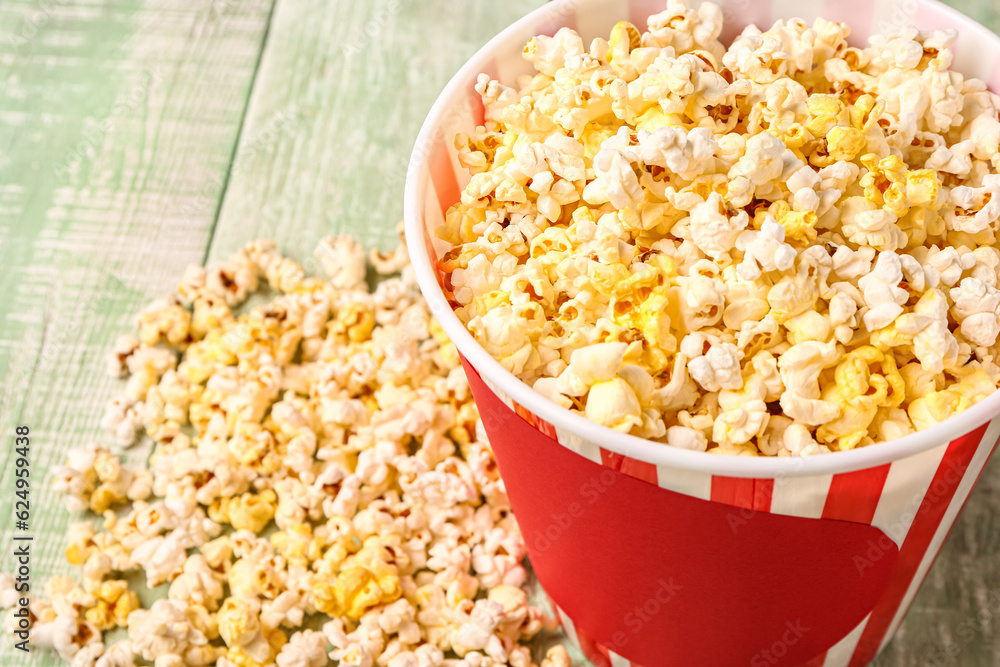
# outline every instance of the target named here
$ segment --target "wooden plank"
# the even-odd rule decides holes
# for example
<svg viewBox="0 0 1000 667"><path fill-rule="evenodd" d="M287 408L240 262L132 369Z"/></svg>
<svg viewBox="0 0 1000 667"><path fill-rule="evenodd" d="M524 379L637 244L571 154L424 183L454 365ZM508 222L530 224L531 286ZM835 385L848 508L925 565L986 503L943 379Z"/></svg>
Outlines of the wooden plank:
<svg viewBox="0 0 1000 667"><path fill-rule="evenodd" d="M438 93L466 59L505 26L541 4L542 0L510 0L503 2L468 2L457 0L379 0L371 3L346 0L280 0L276 6L272 25L252 97L244 133L251 150L238 152L211 249L211 259L222 259L251 238L273 237L282 249L300 261L310 257L318 239L325 234L350 231L368 245L393 246L395 224L402 218L402 195L405 170L419 126Z"/></svg>
<svg viewBox="0 0 1000 667"><path fill-rule="evenodd" d="M49 2L6 0L0 4L0 312L0 371L3 381L0 415L2 492L12 497L13 427L22 423L32 427L32 582L39 588L49 576L73 572L63 559L65 532L71 518L51 491L49 469L64 460L66 450L93 440L111 440L98 426L106 401L121 390L121 383L105 376L104 354L116 336L131 329L131 316L147 301L169 290L187 263L203 261L268 23L271 1L223 2L208 0L84 0ZM28 665L27 656L0 641L0 665ZM3 545L11 545L10 501L0 515ZM32 666L58 664L53 655L33 652ZM0 567L11 572L11 549L5 548Z"/></svg>

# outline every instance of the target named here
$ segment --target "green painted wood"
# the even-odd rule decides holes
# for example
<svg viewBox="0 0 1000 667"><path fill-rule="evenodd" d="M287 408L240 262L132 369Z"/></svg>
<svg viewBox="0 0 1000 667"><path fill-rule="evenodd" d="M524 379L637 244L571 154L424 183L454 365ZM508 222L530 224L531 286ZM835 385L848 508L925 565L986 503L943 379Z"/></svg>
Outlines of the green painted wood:
<svg viewBox="0 0 1000 667"><path fill-rule="evenodd" d="M377 0L373 2L314 0L280 0L277 4L243 133L255 150L238 153L211 249L211 259L222 259L252 237L273 237L281 248L299 260L309 259L318 239L328 233L351 232L368 245L391 247L395 244L394 226L402 217L402 195L406 164L420 124L440 90L469 56L502 28L541 4L542 0L473 1L463 0Z"/></svg>
<svg viewBox="0 0 1000 667"><path fill-rule="evenodd" d="M169 289L187 264L204 258L268 23L270 1L224 2L209 0L109 0L34 2L5 0L0 3L0 370L3 380L0 409L0 488L5 498L0 503L0 568L12 570L13 428L20 423L31 427L33 582L39 589L49 575L73 573L63 557L65 529L71 518L50 489L50 468L63 461L67 449L108 437L98 426L106 402L121 389L119 381L106 377L104 357L110 340L131 328L131 316L147 301ZM6 636L0 643L0 665L25 665L30 663ZM57 665L52 655L36 652L30 665ZM147 452L140 446L129 455L141 459Z"/></svg>

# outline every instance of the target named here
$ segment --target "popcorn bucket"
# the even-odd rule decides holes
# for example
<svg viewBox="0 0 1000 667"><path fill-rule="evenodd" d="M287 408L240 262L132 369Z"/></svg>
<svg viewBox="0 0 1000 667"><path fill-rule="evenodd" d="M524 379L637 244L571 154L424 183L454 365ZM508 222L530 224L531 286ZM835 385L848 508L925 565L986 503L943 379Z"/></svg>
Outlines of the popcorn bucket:
<svg viewBox="0 0 1000 667"><path fill-rule="evenodd" d="M448 84L425 121L410 162L405 195L406 232L416 276L430 307L459 350L539 581L556 605L565 630L597 666L821 665L827 667L865 665L889 642L1000 439L1000 391L939 425L894 441L862 449L805 458L733 458L679 449L609 430L551 403L514 377L477 344L450 309L438 260L448 247L434 235L468 178L451 143L456 132L471 132L483 119L482 105L472 86L481 71L509 84L531 68L520 52L529 37L573 26L586 40L605 34L622 18L644 27L647 15L663 10L664 0L556 0L512 25L479 51ZM850 23L857 45L870 33L912 23L922 28L959 28L954 68L1000 89L1000 38L955 11L936 2L909 0L801 0L797 2L734 0L724 3L729 40L748 23L770 26L775 19L799 16L809 21L818 16Z"/></svg>

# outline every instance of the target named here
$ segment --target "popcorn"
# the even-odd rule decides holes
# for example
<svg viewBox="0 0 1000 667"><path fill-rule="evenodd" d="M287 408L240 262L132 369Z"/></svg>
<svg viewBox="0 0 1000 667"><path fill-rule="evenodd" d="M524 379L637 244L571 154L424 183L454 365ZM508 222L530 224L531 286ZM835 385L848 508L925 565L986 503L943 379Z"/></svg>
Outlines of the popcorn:
<svg viewBox="0 0 1000 667"><path fill-rule="evenodd" d="M891 324L904 310L903 306L909 297L908 293L898 285L903 279L901 259L895 252L886 251L878 254L873 270L858 280L858 287L862 290L868 310L862 318L868 331L875 331Z"/></svg>
<svg viewBox="0 0 1000 667"><path fill-rule="evenodd" d="M662 126L651 132L642 129L638 134L638 152L644 165L664 168L684 181L692 181L700 175L713 172L715 168L714 155L718 149L715 137L707 128L695 128L689 131L679 128Z"/></svg>
<svg viewBox="0 0 1000 667"><path fill-rule="evenodd" d="M146 660L163 661L171 655L179 664L200 665L212 664L221 651L208 646L211 633L207 614L197 608L175 600L156 600L149 610L138 609L131 614L128 621L129 636L134 654Z"/></svg>
<svg viewBox="0 0 1000 667"><path fill-rule="evenodd" d="M103 653L94 664L94 667L134 667L134 651L131 643L128 639L109 646Z"/></svg>
<svg viewBox="0 0 1000 667"><path fill-rule="evenodd" d="M772 216L768 216L758 231L747 231L740 234L735 243L736 248L744 253L742 262L738 266L738 274L741 279L747 281L757 280L763 272L778 271L789 271L794 265L796 250L784 242L785 236L785 229L775 221Z"/></svg>
<svg viewBox="0 0 1000 667"><path fill-rule="evenodd" d="M326 648L328 644L327 638L320 632L306 629L292 635L288 643L283 646L275 661L278 667L324 667L327 663Z"/></svg>
<svg viewBox="0 0 1000 667"><path fill-rule="evenodd" d="M682 291L681 296L680 309L685 328L690 331L695 331L714 325L723 317L724 309L728 310L727 305L727 298L730 286L718 278L696 274L690 277L684 276L677 277L677 281ZM735 291L731 298L735 300L737 295Z"/></svg>
<svg viewBox="0 0 1000 667"><path fill-rule="evenodd" d="M862 246L856 251L845 245L839 245L832 256L833 270L840 279L847 280L855 280L869 273L877 251L869 246Z"/></svg>
<svg viewBox="0 0 1000 667"><path fill-rule="evenodd" d="M748 225L748 217L744 210L731 217L726 213L722 195L713 191L704 202L698 204L692 208L688 225L691 240L701 251L710 257L717 260L734 246L740 234Z"/></svg>
<svg viewBox="0 0 1000 667"><path fill-rule="evenodd" d="M546 656L542 663L542 667L570 667L572 663L564 646L557 645L548 649Z"/></svg>
<svg viewBox="0 0 1000 667"><path fill-rule="evenodd" d="M150 348L163 341L172 346L178 347L185 343L188 338L191 320L191 315L180 303L176 297L170 297L152 303L142 310L135 320L139 331L138 339L141 345Z"/></svg>
<svg viewBox="0 0 1000 667"><path fill-rule="evenodd" d="M627 433L635 426L639 426L642 422L641 406L635 392L627 381L621 378L615 378L599 382L590 386L585 414L588 418L595 422Z"/></svg>
<svg viewBox="0 0 1000 667"><path fill-rule="evenodd" d="M259 663L265 663L273 659L272 648L259 621L259 602L254 598L241 598L236 596L227 598L218 613L217 619L219 635L230 649L229 653L235 655L242 654Z"/></svg>
<svg viewBox="0 0 1000 667"><path fill-rule="evenodd" d="M802 255L796 262L797 266L794 274L787 273L770 288L767 293L767 301L770 308L769 314L779 322L783 322L813 308L819 296L819 282L816 275L816 267L811 265Z"/></svg>
<svg viewBox="0 0 1000 667"><path fill-rule="evenodd" d="M941 373L945 370L952 370L958 365L959 343L949 329L946 298L940 291L932 289L924 294L914 307L913 313L901 316L895 325L895 329L901 333L912 336L914 354L924 369L933 373Z"/></svg>
<svg viewBox="0 0 1000 667"><path fill-rule="evenodd" d="M204 289L222 298L230 308L242 304L250 293L258 290L258 271L246 253L236 253L223 265L213 268L205 273L204 283Z"/></svg>
<svg viewBox="0 0 1000 667"><path fill-rule="evenodd" d="M34 600L29 611L36 617L32 629L32 646L39 648L54 649L62 660L69 661L92 644L100 645L100 631L85 619L84 610L93 606L95 602L94 598L82 589L73 581L64 577L52 577L45 585L45 598L52 601ZM12 632L14 628L8 628L8 632Z"/></svg>
<svg viewBox="0 0 1000 667"><path fill-rule="evenodd" d="M112 370L131 373L125 396L113 403L113 427L133 440L144 431L156 442L148 467L128 465L98 443L70 451L66 465L55 469L55 483L72 509L104 514L101 528L88 521L71 524L65 558L82 569L82 586L62 577L49 580L44 597L31 603L37 619L32 640L74 664L130 667L143 660L159 666L315 667L329 662L327 651L342 664L444 666L446 651L464 650L467 661L532 667L531 653L520 644L556 623L525 601L524 547L456 351L419 297L411 271L383 281L372 294L365 287L367 268L362 246L348 237L324 240L317 255L332 280L309 278L269 242L251 242L220 267L186 273L178 292L146 314L181 311L191 314L190 336L180 339L153 314L144 323L152 348L135 339L121 339L115 347ZM581 391L595 393L592 408L610 410L608 420L628 418L656 435L663 425L651 416L654 380L642 367L623 363L628 344L595 342L566 349L567 362L546 351L544 363ZM508 300L513 317L523 322L532 296L555 292L540 268ZM140 572L148 586L168 584L167 596L142 609L125 573ZM280 292L271 302L242 314L230 311L259 287L262 278ZM555 139L546 158L555 174L573 176L572 148ZM595 219L592 231L618 240L619 223ZM105 649L104 633L127 625L129 638ZM627 403L601 400L601 383L611 383ZM302 627L318 613L334 617L320 632ZM482 259L468 263L472 297L482 284L475 276ZM400 258L379 255L382 271L401 267ZM11 583L0 577L0 604L15 594ZM656 320L648 306L641 316Z"/></svg>
<svg viewBox="0 0 1000 667"><path fill-rule="evenodd" d="M137 546L130 554L130 565L143 566L148 581L154 586L174 578L179 575L184 565L186 557L184 542L186 537L183 532L174 530L167 537L159 536L153 537Z"/></svg>
<svg viewBox="0 0 1000 667"><path fill-rule="evenodd" d="M124 627L130 613L139 607L138 597L134 591L127 590L129 584L123 580L115 580L113 581L104 581L95 587L96 606L86 611L85 617L93 626L102 631L118 626Z"/></svg>
<svg viewBox="0 0 1000 667"><path fill-rule="evenodd" d="M956 321L960 322L960 333L972 344L987 347L994 346L1000 333L1000 292L994 287L976 278L969 277L962 280L958 287L952 288L949 292L953 305L951 312Z"/></svg>
<svg viewBox="0 0 1000 667"><path fill-rule="evenodd" d="M610 203L616 210L634 206L642 199L642 190L631 165L635 160L635 151L631 149L628 129L623 127L618 133L602 142L600 151L593 157L593 167L595 174L595 179L585 187L582 197L587 203L596 205Z"/></svg>
<svg viewBox="0 0 1000 667"><path fill-rule="evenodd" d="M694 451L707 451L708 440L704 434L698 430L683 426L672 426L667 429L666 440L668 445Z"/></svg>
<svg viewBox="0 0 1000 667"><path fill-rule="evenodd" d="M203 607L210 611L216 610L223 595L223 588L217 572L210 568L204 556L198 554L189 558L183 565L183 573L171 583L168 594L169 598L195 604Z"/></svg>
<svg viewBox="0 0 1000 667"><path fill-rule="evenodd" d="M851 350L837 366L834 375L836 384L823 392L823 400L840 407L840 413L837 418L820 426L817 432L818 439L824 443L837 442L837 450L852 449L867 435L869 427L880 408L894 409L901 404L905 391L904 381L898 372L893 356L884 354L872 346L864 346Z"/></svg>
<svg viewBox="0 0 1000 667"><path fill-rule="evenodd" d="M124 377L129 373L128 366L128 358L141 346L138 338L131 334L124 334L118 337L112 349L107 358L108 372L111 377Z"/></svg>
<svg viewBox="0 0 1000 667"><path fill-rule="evenodd" d="M964 272L972 268L976 262L976 256L965 247L957 249L950 247L940 248L936 246L916 248L910 254L922 264L927 285L932 288L943 287L954 287L961 279Z"/></svg>
<svg viewBox="0 0 1000 667"><path fill-rule="evenodd" d="M845 198L839 207L842 230L848 240L859 245L872 247L880 251L893 251L904 247L908 241L906 235L897 224L898 218L896 214L863 197L855 196Z"/></svg>
<svg viewBox="0 0 1000 667"><path fill-rule="evenodd" d="M785 387L780 399L781 408L788 417L808 425L820 425L836 419L841 413L839 406L820 398L819 375L822 370L832 365L840 356L836 344L832 342L805 341L792 346L778 358L778 363L781 379Z"/></svg>
<svg viewBox="0 0 1000 667"><path fill-rule="evenodd" d="M557 385L562 393L568 396L581 396L596 384L613 380L622 366L624 355L628 346L623 343L600 343L573 350L569 364L557 381Z"/></svg>
<svg viewBox="0 0 1000 667"><path fill-rule="evenodd" d="M939 391L930 392L911 402L907 410L908 415L916 429L928 428L973 405L995 391L996 386L993 380L980 368L972 368L962 379Z"/></svg>
<svg viewBox="0 0 1000 667"><path fill-rule="evenodd" d="M524 49L524 57L536 66L539 71L552 76L564 66L568 57L583 55L585 50L583 42L575 32L567 28L562 28L552 37L542 35L531 38Z"/></svg>
<svg viewBox="0 0 1000 667"><path fill-rule="evenodd" d="M977 279L990 286L1000 288L1000 250L989 247L981 247L976 249L973 253L975 264L971 267L970 276Z"/></svg>
<svg viewBox="0 0 1000 667"><path fill-rule="evenodd" d="M524 53L539 73L511 88L482 75L477 85L485 105L485 123L472 134L455 137L460 160L474 174L439 234L453 246L442 261L462 320L479 343L509 370L556 404L624 432L676 446L727 454L809 455L860 446L908 433L915 425L902 409L974 362L990 377L998 375L994 294L1000 287L998 144L1000 102L981 83L950 72L952 32L926 34L911 28L873 38L865 50L848 46L849 26L820 19L779 21L766 31L750 25L726 49L720 42L722 12L715 4L671 1L665 11L649 19L647 32L623 20L588 50L572 29L530 40ZM606 344L608 367L592 377L573 361L579 351ZM895 361L922 369L907 376L888 368ZM851 394L867 382L876 399ZM778 399L784 415L760 407ZM756 367L769 357L777 370Z"/></svg>
<svg viewBox="0 0 1000 667"><path fill-rule="evenodd" d="M714 423L712 439L724 447L742 445L762 435L767 426L770 417L764 398L763 386L758 377L753 377L744 384L743 391L722 390L718 397L720 413Z"/></svg>
<svg viewBox="0 0 1000 667"><path fill-rule="evenodd" d="M122 395L110 402L104 416L101 421L101 426L104 430L114 433L117 446L125 448L133 446L137 441L142 428L140 413L141 403ZM146 380L151 384L153 380Z"/></svg>
<svg viewBox="0 0 1000 667"><path fill-rule="evenodd" d="M796 423L792 423L783 431L782 438L782 444L784 449L793 455L804 456L814 453L820 453L817 451L826 448L816 443L807 427L801 424Z"/></svg>
<svg viewBox="0 0 1000 667"><path fill-rule="evenodd" d="M681 342L681 351L689 360L687 366L691 376L705 391L714 392L723 389L736 390L744 386L740 370L740 353L733 343L713 341L703 334L690 334Z"/></svg>
<svg viewBox="0 0 1000 667"><path fill-rule="evenodd" d="M767 300L769 288L764 280L740 280L737 267L729 266L723 272L723 287L712 282L712 287L719 292L724 291L726 304L722 316L722 324L732 329L739 329L745 324L750 326L769 317L770 306ZM708 325L717 324L710 307L701 324ZM717 298L708 303L717 304ZM677 281L681 283L684 277L680 276ZM690 323L688 329L694 328ZM769 321L774 321L772 316Z"/></svg>
<svg viewBox="0 0 1000 667"><path fill-rule="evenodd" d="M794 344L811 340L823 342L829 339L834 320L841 324L852 318L854 312L849 309L855 303L842 293L837 293L830 301L830 317L825 317L818 312L808 310L785 321L784 326L787 331L786 337L789 343ZM851 306L843 306L843 312L839 310L838 297L845 297Z"/></svg>
<svg viewBox="0 0 1000 667"><path fill-rule="evenodd" d="M990 174L983 177L983 183L982 187L959 186L952 189L949 193L950 198L955 207L954 211L946 213L945 218L949 228L955 231L976 234L993 228L1000 217L1000 181L995 174Z"/></svg>

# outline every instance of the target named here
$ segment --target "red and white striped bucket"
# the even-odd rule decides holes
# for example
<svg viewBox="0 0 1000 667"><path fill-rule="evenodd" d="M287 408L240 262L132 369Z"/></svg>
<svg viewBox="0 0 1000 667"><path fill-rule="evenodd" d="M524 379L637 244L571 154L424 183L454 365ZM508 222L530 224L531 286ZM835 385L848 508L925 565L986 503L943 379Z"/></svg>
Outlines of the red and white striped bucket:
<svg viewBox="0 0 1000 667"><path fill-rule="evenodd" d="M623 17L644 28L647 15L663 10L664 0L556 0L507 28L470 59L440 95L423 126L411 159L405 193L406 230L414 269L429 306L460 352L539 580L556 605L566 631L599 667L644 666L803 665L833 667L866 665L892 637L1000 439L1000 391L940 425L878 446L806 458L731 458L669 447L603 428L546 400L505 370L479 346L453 313L445 296L438 258L449 248L434 235L468 178L451 143L456 132L472 133L484 115L473 85L483 71L512 86L516 76L531 71L520 50L531 36L573 26L587 40L604 34ZM1000 89L1000 38L959 13L932 0L733 0L723 3L729 39L749 23L769 26L776 18L824 18L848 22L858 45L871 33L914 22L920 28L958 28L954 68Z"/></svg>

